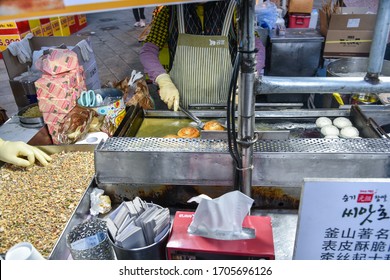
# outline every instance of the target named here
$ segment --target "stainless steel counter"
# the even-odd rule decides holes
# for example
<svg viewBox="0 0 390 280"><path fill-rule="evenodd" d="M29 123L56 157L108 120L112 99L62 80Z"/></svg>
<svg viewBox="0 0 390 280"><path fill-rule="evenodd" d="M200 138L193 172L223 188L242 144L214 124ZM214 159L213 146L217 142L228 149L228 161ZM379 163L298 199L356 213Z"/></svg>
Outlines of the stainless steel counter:
<svg viewBox="0 0 390 280"><path fill-rule="evenodd" d="M15 115L11 117L1 126L0 127L0 137L5 140L10 141L22 141L27 143L33 136L37 134L40 129L41 128L27 128L20 125L19 118Z"/></svg>
<svg viewBox="0 0 390 280"><path fill-rule="evenodd" d="M292 260L294 246L296 229L298 216L298 210L267 210L253 209L250 214L258 216L267 216L271 217L273 236L275 251L275 260ZM66 236L72 228L90 217L89 211L90 205L90 194L96 185L93 179L90 185L85 192L80 202L71 218L68 222L63 232L57 242L49 258L52 260L70 260L71 258L70 252L66 245ZM176 209L170 207L171 217L173 220ZM188 211L195 211L195 209L188 209Z"/></svg>

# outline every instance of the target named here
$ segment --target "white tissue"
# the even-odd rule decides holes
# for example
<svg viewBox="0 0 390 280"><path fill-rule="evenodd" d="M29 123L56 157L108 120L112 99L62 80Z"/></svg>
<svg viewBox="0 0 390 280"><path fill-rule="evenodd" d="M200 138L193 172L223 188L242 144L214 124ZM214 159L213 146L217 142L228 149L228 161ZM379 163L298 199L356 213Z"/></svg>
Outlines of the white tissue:
<svg viewBox="0 0 390 280"><path fill-rule="evenodd" d="M107 140L109 136L106 133L102 132L91 132L93 133L88 133L85 138L75 143L78 144L99 144L103 139L103 141Z"/></svg>
<svg viewBox="0 0 390 280"><path fill-rule="evenodd" d="M227 240L250 239L256 237L253 229L242 228L242 224L245 217L249 212L254 201L253 199L238 191L234 191L225 194L215 199L209 199L207 196L203 195L191 198L188 202L195 201L199 203L194 215L193 219L188 229L188 233L215 239Z"/></svg>

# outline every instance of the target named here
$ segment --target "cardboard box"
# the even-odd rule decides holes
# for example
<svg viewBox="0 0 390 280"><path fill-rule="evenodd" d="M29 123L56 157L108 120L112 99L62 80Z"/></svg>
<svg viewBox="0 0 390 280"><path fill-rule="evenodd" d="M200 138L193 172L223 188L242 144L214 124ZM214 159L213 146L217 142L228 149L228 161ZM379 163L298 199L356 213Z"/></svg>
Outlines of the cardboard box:
<svg viewBox="0 0 390 280"><path fill-rule="evenodd" d="M77 25L77 29L78 31L82 29L87 26L87 18L85 14L81 14L83 15L77 15L75 16L75 20Z"/></svg>
<svg viewBox="0 0 390 280"><path fill-rule="evenodd" d="M12 55L9 50L5 50L2 54L9 78L10 85L17 105L19 109L31 104L29 98L27 98L27 94L24 90L22 84L13 79L18 76L27 71L28 67L32 65L28 63L23 64L19 62L18 58ZM32 51L39 50L43 47L59 46L62 44L69 46L75 46L79 42L84 39L89 41L88 37L76 36L60 37L54 36L49 37L34 37L29 40ZM86 77L88 75L92 75L86 72L88 68L94 68L94 63L97 69L96 60L91 61L90 64L85 67L84 66L85 63L82 59L80 52L76 53L78 54L79 64L84 67ZM99 80L99 79L97 74L93 75L95 80ZM95 84L99 83L100 82L95 82ZM77 48L73 48L76 50Z"/></svg>
<svg viewBox="0 0 390 280"><path fill-rule="evenodd" d="M71 35L72 34L73 34L77 32L78 30L78 26L76 22L75 16L71 15L73 16L67 16L69 30Z"/></svg>
<svg viewBox="0 0 390 280"><path fill-rule="evenodd" d="M304 13L311 14L313 7L313 0L290 0L288 6L288 12L291 13Z"/></svg>
<svg viewBox="0 0 390 280"><path fill-rule="evenodd" d="M169 260L204 260L227 259L240 260L274 260L275 256L271 218L267 216L246 216L243 222L243 227L249 229L253 229L255 233L255 238L251 239L231 240L220 240L202 237L197 235L189 234L187 230L193 219L194 212L176 211L171 232L168 242L166 246L167 256Z"/></svg>
<svg viewBox="0 0 390 280"><path fill-rule="evenodd" d="M337 57L367 57L370 51L372 39L376 22L376 14L358 14L354 13L352 14L332 14L330 20L327 32L323 56L326 58Z"/></svg>
<svg viewBox="0 0 390 280"><path fill-rule="evenodd" d="M38 26L33 28L32 27L31 32L34 36L39 37L43 36L43 34L41 26Z"/></svg>
<svg viewBox="0 0 390 280"><path fill-rule="evenodd" d="M328 15L321 9L319 9L320 25L320 34L326 37L328 31L330 20L331 19L333 15L345 16L348 17L348 15L357 14L367 14L368 11L367 8L351 7L340 7L337 12L330 15Z"/></svg>
<svg viewBox="0 0 390 280"><path fill-rule="evenodd" d="M28 20L24 20L22 21L14 21L4 22L0 23L0 33L1 35L12 34L27 34L30 30L29 22Z"/></svg>
<svg viewBox="0 0 390 280"><path fill-rule="evenodd" d="M101 84L98 71L97 64L94 53L89 53L89 59L85 61L82 56L80 48L76 47L72 49L77 55L79 62L79 64L83 66L86 85L87 89L89 90L101 88Z"/></svg>
<svg viewBox="0 0 390 280"><path fill-rule="evenodd" d="M38 27L42 26L41 25L41 23L39 19L31 19L33 20L28 20L30 28L31 29Z"/></svg>
<svg viewBox="0 0 390 280"><path fill-rule="evenodd" d="M62 16L60 17L54 17L50 18L50 20L54 36L68 36L70 35L70 31L68 23L68 20L66 16Z"/></svg>
<svg viewBox="0 0 390 280"><path fill-rule="evenodd" d="M43 23L41 26L42 31L42 35L45 37L49 36L53 36L53 31L51 23L50 22L48 23Z"/></svg>
<svg viewBox="0 0 390 280"><path fill-rule="evenodd" d="M58 17L60 18L60 24L61 32L62 36L69 36L71 34L68 21L68 17L66 16L62 16Z"/></svg>

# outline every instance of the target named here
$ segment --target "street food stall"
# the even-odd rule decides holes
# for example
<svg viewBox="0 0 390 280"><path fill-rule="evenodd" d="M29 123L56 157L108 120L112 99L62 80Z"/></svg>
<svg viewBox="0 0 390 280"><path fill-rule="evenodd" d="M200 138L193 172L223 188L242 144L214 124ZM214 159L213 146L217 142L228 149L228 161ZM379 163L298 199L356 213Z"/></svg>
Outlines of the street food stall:
<svg viewBox="0 0 390 280"><path fill-rule="evenodd" d="M190 198L203 194L215 198L233 191L238 190L254 200L252 215L270 217L272 221L271 242L274 247L274 259L292 259L302 185L305 178L388 178L390 146L388 132L384 129L389 120L390 110L387 106L354 104L331 108L306 109L291 108L289 104L279 104L275 107L254 102L256 95L269 94L317 94L331 95L336 92L342 94L368 93L375 94L390 91L390 78L379 76L382 70L384 49L382 43L389 32L390 2L380 1L376 27L365 77L294 77L258 76L255 70L255 48L253 20L255 1L244 1L239 3L240 48L234 71L228 104L222 107L198 104L189 110L191 114L204 123L217 120L224 129L219 131L200 130L200 136L195 138L165 137L176 133L182 128L199 124L182 112L146 110L138 106L127 107L125 116L113 135L106 140L93 145L40 145L41 149L51 154L63 152L93 152L93 174L85 175L86 189L78 192L79 201L71 214L48 256L49 259L71 259L67 238L71 230L90 216L90 196L95 187L103 190L115 206L138 197L170 209L172 218L177 210L194 210L194 204L187 203ZM320 118L349 120L359 135L347 136L336 138L327 136L318 123ZM235 102L235 86L239 79L237 108Z"/></svg>

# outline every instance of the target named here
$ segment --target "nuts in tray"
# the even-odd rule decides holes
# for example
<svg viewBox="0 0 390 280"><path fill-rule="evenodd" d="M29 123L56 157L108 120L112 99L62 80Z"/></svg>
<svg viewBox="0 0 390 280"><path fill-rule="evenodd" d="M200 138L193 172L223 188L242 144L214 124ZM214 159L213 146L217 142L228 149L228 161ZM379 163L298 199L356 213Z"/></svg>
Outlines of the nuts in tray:
<svg viewBox="0 0 390 280"><path fill-rule="evenodd" d="M31 242L46 259L50 254L82 196L92 180L94 173L94 152L73 152L53 154L51 163L45 167L35 165L27 169L7 164L0 168L0 253L4 253L11 247L17 243L25 241Z"/></svg>

